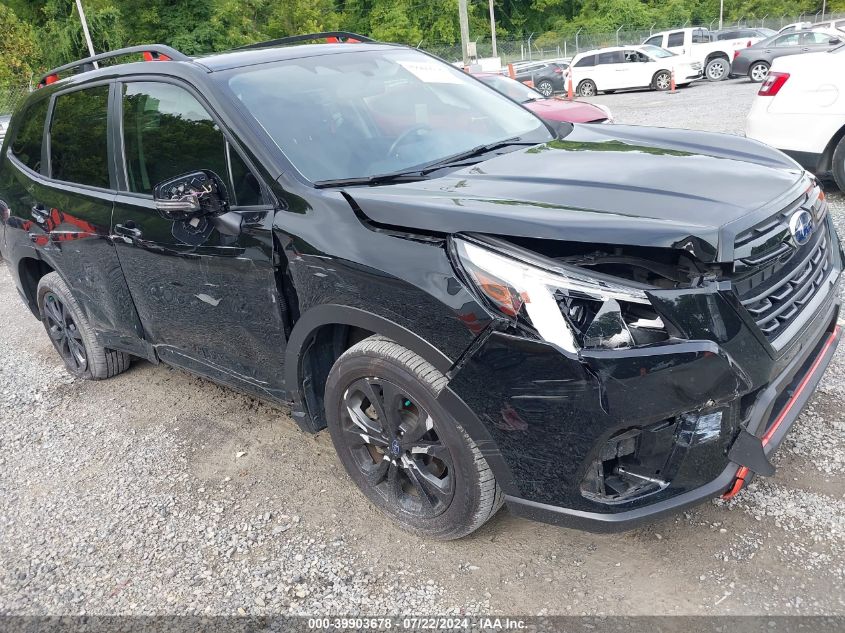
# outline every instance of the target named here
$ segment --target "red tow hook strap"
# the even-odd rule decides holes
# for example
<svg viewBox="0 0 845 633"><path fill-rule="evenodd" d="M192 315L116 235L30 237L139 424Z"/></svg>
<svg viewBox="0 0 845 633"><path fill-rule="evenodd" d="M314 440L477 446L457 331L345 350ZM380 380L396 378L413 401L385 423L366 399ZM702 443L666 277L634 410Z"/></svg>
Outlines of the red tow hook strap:
<svg viewBox="0 0 845 633"><path fill-rule="evenodd" d="M768 444L778 428L782 423L813 376L839 333L841 328L838 324L829 335L825 344L812 365L774 422L762 437L761 442L764 447ZM735 480L730 489L722 495L722 499L728 500L737 495L744 485L749 473L749 469L743 466L738 469Z"/></svg>

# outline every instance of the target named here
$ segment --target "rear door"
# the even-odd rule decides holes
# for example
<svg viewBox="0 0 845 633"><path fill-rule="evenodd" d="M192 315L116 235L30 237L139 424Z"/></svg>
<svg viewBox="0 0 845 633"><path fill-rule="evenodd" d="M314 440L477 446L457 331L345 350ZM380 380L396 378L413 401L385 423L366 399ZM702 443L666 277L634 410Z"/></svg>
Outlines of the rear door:
<svg viewBox="0 0 845 633"><path fill-rule="evenodd" d="M30 216L22 225L38 255L62 276L105 347L124 350L142 356L149 356L149 350L143 343L141 330L110 236L110 223L116 191L108 140L108 107L112 86L106 82L58 92L51 97L37 172L33 163L28 173L15 164L26 184L27 195L22 197L19 212Z"/></svg>
<svg viewBox="0 0 845 633"><path fill-rule="evenodd" d="M119 258L146 335L163 360L238 388L277 400L283 396L282 366L286 339L282 304L276 289L274 262L276 256L271 228L275 208L269 195L201 96L186 84L150 79L121 83L114 102L123 128L118 142L120 191L116 198L113 225ZM232 210L226 217L174 222L157 214L151 193L158 182L198 169L213 170L227 184Z"/></svg>
<svg viewBox="0 0 845 633"><path fill-rule="evenodd" d="M625 86L625 79L624 74L626 69L621 51L600 52L597 56L597 64L594 70L595 77L595 81L599 90L614 90Z"/></svg>

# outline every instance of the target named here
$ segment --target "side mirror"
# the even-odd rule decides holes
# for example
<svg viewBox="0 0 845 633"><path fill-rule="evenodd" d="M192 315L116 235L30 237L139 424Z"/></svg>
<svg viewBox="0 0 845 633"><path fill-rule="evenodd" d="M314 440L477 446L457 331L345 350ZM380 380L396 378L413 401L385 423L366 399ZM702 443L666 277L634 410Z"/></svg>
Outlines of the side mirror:
<svg viewBox="0 0 845 633"><path fill-rule="evenodd" d="M837 37L834 37L829 40L829 44L832 45L837 45L841 43L841 39Z"/></svg>
<svg viewBox="0 0 845 633"><path fill-rule="evenodd" d="M184 221L194 217L209 215L218 215L228 211L228 197L224 183L218 175L209 170L201 170L180 175L157 184L154 188L153 195L156 208L159 214L165 219L175 221Z"/></svg>

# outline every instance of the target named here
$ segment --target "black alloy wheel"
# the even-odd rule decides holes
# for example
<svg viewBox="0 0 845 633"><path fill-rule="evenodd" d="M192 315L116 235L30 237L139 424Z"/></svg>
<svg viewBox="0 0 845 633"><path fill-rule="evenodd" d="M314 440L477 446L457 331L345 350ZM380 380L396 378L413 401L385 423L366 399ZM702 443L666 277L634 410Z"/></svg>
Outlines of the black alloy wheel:
<svg viewBox="0 0 845 633"><path fill-rule="evenodd" d="M88 358L82 334L74 320L73 316L58 296L49 291L44 298L44 306L43 311L45 324L52 343L70 370L78 374L84 373L88 367Z"/></svg>
<svg viewBox="0 0 845 633"><path fill-rule="evenodd" d="M477 529L493 516L503 503L504 496L488 463L473 439L437 398L449 382L445 376L417 354L389 339L375 335L354 344L336 360L327 377L324 399L327 426L340 461L349 476L375 508L389 517L405 530L424 537L445 540L463 537Z"/></svg>
<svg viewBox="0 0 845 633"><path fill-rule="evenodd" d="M370 485L382 495L387 502L414 516L430 518L440 515L450 505L454 492L453 461L450 453L439 437L430 414L398 386L382 378L368 377L357 380L349 386L344 395L345 412L341 422L347 447L359 469L366 477Z"/></svg>

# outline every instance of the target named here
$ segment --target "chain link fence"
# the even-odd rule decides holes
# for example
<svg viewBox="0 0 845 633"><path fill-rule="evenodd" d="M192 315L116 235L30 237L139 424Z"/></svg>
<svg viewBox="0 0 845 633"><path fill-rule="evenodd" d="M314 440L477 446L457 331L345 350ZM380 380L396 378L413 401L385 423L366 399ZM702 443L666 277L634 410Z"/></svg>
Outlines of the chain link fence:
<svg viewBox="0 0 845 633"><path fill-rule="evenodd" d="M575 33L557 36L552 32L520 39L502 40L497 41L497 56L501 58L503 64L519 61L561 58L569 58L582 51L611 46L638 45L655 33L676 28L701 27L713 30L718 28L718 17L708 23L702 24L686 23L678 26L662 28L655 25L650 29L627 30L622 27L618 31L599 33L591 33L580 30ZM723 23L723 29L736 28L768 28L776 31L789 24L797 22L820 22L845 18L845 13L826 13L823 20L820 12L816 14L809 14L755 17L751 16L735 21ZM462 60L462 53L460 43L430 43L423 41L420 47L451 62ZM480 38L476 40L477 58L485 58L494 57L491 40Z"/></svg>
<svg viewBox="0 0 845 633"><path fill-rule="evenodd" d="M31 87L27 84L22 85L0 85L0 115L11 114L15 109L20 101L31 91Z"/></svg>

